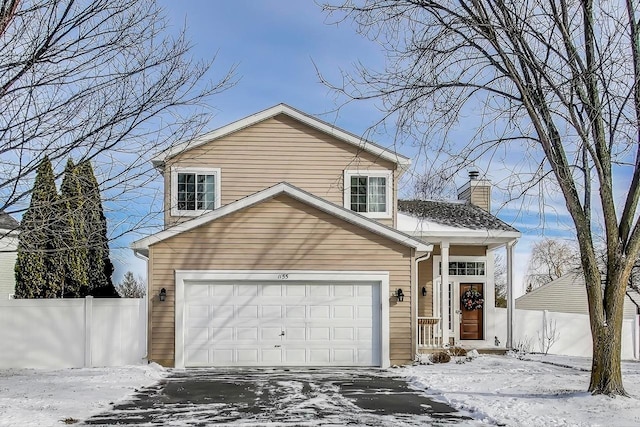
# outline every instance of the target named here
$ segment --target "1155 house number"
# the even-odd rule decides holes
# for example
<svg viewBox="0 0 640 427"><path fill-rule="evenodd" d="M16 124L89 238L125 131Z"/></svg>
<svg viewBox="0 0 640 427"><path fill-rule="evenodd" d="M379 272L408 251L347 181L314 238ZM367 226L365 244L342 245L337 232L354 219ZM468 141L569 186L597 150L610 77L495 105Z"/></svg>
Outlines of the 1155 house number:
<svg viewBox="0 0 640 427"><path fill-rule="evenodd" d="M288 273L280 273L282 274L278 274L277 277L278 280L285 280L289 279L289 277Z"/></svg>

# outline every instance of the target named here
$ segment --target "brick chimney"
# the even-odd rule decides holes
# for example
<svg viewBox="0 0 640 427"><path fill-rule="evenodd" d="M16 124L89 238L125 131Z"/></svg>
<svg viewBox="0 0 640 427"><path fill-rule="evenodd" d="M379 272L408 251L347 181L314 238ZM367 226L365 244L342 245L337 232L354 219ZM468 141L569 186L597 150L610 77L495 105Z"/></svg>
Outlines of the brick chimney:
<svg viewBox="0 0 640 427"><path fill-rule="evenodd" d="M469 181L458 189L458 198L481 208L489 212L491 207L491 184L489 180L479 179L479 170L473 169L469 171Z"/></svg>

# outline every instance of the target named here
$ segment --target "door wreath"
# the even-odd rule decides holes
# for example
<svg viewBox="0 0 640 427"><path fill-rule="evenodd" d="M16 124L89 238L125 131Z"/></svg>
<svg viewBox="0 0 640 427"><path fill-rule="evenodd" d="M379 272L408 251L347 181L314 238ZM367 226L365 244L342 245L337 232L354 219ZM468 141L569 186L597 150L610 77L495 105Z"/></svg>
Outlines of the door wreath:
<svg viewBox="0 0 640 427"><path fill-rule="evenodd" d="M472 288L463 293L461 299L462 306L467 310L473 310L482 309L484 302L483 295L478 291Z"/></svg>

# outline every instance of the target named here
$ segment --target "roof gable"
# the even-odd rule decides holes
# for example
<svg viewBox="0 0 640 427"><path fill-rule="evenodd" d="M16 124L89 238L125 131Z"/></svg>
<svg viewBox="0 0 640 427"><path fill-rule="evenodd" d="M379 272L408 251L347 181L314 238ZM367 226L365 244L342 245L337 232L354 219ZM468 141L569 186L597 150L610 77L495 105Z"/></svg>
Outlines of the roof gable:
<svg viewBox="0 0 640 427"><path fill-rule="evenodd" d="M11 216L5 212L4 211L0 211L0 229L13 231L18 229L20 224L17 220L16 220Z"/></svg>
<svg viewBox="0 0 640 427"><path fill-rule="evenodd" d="M285 104L279 104L272 107L217 129L191 140L180 143L169 149L155 156L152 161L155 166L159 166L167 160L177 155L253 125L278 115L283 114L316 129L367 152L398 165L401 170L405 170L410 166L411 160L406 157L378 145L293 108Z"/></svg>
<svg viewBox="0 0 640 427"><path fill-rule="evenodd" d="M170 228L132 243L131 247L137 252L143 253L147 251L150 245L157 243L215 220L283 194L287 195L302 202L389 239L420 251L432 251L432 245L427 244L420 240L351 211L340 206L336 205L287 183L281 183L236 201L196 218L176 225Z"/></svg>

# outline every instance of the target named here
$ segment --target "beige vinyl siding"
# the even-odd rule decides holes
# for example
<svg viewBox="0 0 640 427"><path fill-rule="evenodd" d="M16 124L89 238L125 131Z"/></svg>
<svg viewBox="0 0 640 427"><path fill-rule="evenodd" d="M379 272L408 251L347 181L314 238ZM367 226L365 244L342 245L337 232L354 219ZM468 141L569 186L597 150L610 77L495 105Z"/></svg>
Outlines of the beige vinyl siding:
<svg viewBox="0 0 640 427"><path fill-rule="evenodd" d="M411 281L412 249L368 231L286 196L282 195L150 246L150 291L155 297L163 287L167 289L167 301L161 304L156 297L151 299L150 345L149 358L166 365L174 365L174 270L312 270L388 271L390 275L390 351L391 364L406 363L412 359L411 306ZM406 295L404 302L397 304L391 293L400 286Z"/></svg>
<svg viewBox="0 0 640 427"><path fill-rule="evenodd" d="M282 114L177 155L168 161L164 172L165 196L165 225L170 225L189 218L172 217L170 209L170 167L176 165L182 167L221 168L221 205L227 204L284 181L343 207L343 173L345 169L372 170L396 170L396 165L297 121L288 116ZM392 205L395 213L397 178L396 174L390 194L394 199ZM393 220L384 219L379 221L387 225L394 225Z"/></svg>
<svg viewBox="0 0 640 427"><path fill-rule="evenodd" d="M554 312L587 314L589 313L588 302L584 279L581 274L570 273L565 275L558 279L533 290L520 297L515 300L515 309L534 310L546 310ZM624 318L632 318L636 313L636 307L629 297L625 295L624 308Z"/></svg>

